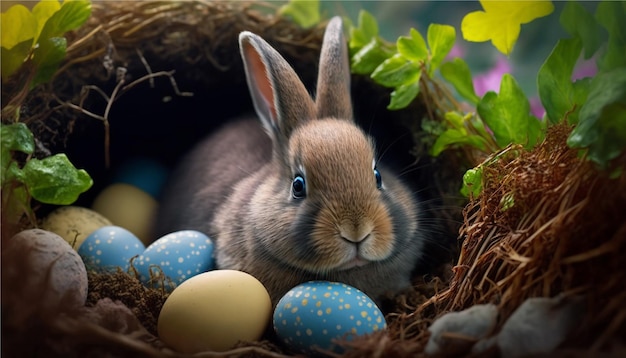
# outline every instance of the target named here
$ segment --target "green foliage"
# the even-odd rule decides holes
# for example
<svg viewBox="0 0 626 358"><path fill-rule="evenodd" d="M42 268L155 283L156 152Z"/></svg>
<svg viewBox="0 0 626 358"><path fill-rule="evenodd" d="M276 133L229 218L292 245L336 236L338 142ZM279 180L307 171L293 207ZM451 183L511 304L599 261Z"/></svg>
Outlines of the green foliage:
<svg viewBox="0 0 626 358"><path fill-rule="evenodd" d="M578 113L581 105L585 102L587 93L587 82L581 82L577 85L571 82L573 71L582 47L581 41L576 38L572 39L564 39L560 40L540 69L538 75L537 81L538 85L538 91L542 104L546 111L547 118L552 124L556 124L566 117L572 123L578 123Z"/></svg>
<svg viewBox="0 0 626 358"><path fill-rule="evenodd" d="M66 32L80 27L91 15L91 3L86 0L66 0L62 4L55 0L41 1L34 6L32 12L22 5L14 5L1 15L2 34L0 40L2 60L1 71L3 81L27 63L31 63L34 71L29 87L31 88L39 84L49 81L62 61L65 57L67 42L63 36Z"/></svg>
<svg viewBox="0 0 626 358"><path fill-rule="evenodd" d="M467 147L489 156L502 151L511 144L518 144L530 149L544 138L548 126L566 121L576 126L567 142L569 146L582 149L587 158L604 167L626 150L626 18L626 2L600 1L594 16L574 0L566 5L560 15L560 23L571 36L558 42L540 69L537 76L537 92L546 111L546 118L541 120L531 115L529 101L511 74L503 74L499 93L491 91L480 97L475 92L471 73L466 63L460 58L444 61L455 41L455 30L451 26L431 24L425 37L416 29L410 29L409 36L400 36L394 45L378 37L378 25L374 17L363 11L359 15L358 27L351 27L350 48L352 69L354 73L370 75L375 82L393 89L389 109L405 108L429 82L436 82L437 69L443 79L453 86L458 96L476 107L476 113L462 113L457 110L436 114L445 119L437 124L431 119L422 120L423 129L435 137L429 153L435 157L448 148ZM550 1L538 1L502 4L495 2L481 1L484 11L471 13L463 20L462 29L464 38L473 41L492 41L501 52L508 54L512 51L522 25L549 14L555 9ZM587 59L596 56L599 72L595 77L572 81L574 69L581 54ZM482 170L480 166L465 173L463 195L479 195L481 188ZM501 206L507 208L515 204L512 198Z"/></svg>
<svg viewBox="0 0 626 358"><path fill-rule="evenodd" d="M431 77L440 66L442 61L452 48L455 40L455 31L453 27L447 25L431 24L428 29L427 37L428 44L416 29L410 29L409 36L401 36L394 45L384 41L378 34L378 25L374 17L363 9L359 15L357 27L351 27L349 45L351 56L351 67L353 72L359 74L368 74L379 84L394 89L391 94L391 99L388 109L393 110L405 108L416 98L420 90L420 81L424 74Z"/></svg>
<svg viewBox="0 0 626 358"><path fill-rule="evenodd" d="M289 2L281 7L278 12L281 15L290 17L294 22L304 28L309 28L319 23L321 18L320 11L320 4L319 0L290 0Z"/></svg>
<svg viewBox="0 0 626 358"><path fill-rule="evenodd" d="M34 152L35 144L33 135L24 123L16 123L10 125L0 124L1 150L0 154L1 158L2 174L1 182L3 207L14 216L13 220L18 220L22 213L30 214L30 197L44 203L60 205L68 205L74 202L80 194L89 189L93 183L91 177L83 170L76 169L70 162L65 154L58 154L40 160L29 157ZM14 158L16 152L20 152L29 156L22 168Z"/></svg>
<svg viewBox="0 0 626 358"><path fill-rule="evenodd" d="M482 119L483 118L487 125L493 132L496 142L501 149L511 144L521 144L531 149L537 142L542 134L540 121L530 114L530 104L515 80L510 74L506 74L502 77L500 89L498 94L492 91L486 93L478 104L477 110Z"/></svg>
<svg viewBox="0 0 626 358"><path fill-rule="evenodd" d="M455 58L450 62L443 63L440 69L442 77L452 84L458 94L471 103L475 105L480 101L480 98L476 95L469 67L466 62L459 58Z"/></svg>
<svg viewBox="0 0 626 358"><path fill-rule="evenodd" d="M599 74L592 80L588 100L581 109L579 125L574 129L568 140L568 145L577 148L588 148L587 157L605 168L609 161L620 155L626 147L626 68L623 67Z"/></svg>

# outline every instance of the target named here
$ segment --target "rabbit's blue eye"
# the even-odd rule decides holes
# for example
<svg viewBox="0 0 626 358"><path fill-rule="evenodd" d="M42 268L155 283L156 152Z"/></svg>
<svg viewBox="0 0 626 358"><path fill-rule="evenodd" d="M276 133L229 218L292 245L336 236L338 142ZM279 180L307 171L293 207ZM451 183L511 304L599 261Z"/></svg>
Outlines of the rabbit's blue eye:
<svg viewBox="0 0 626 358"><path fill-rule="evenodd" d="M304 178L300 175L296 175L293 180L292 185L292 196L297 199L301 199L305 197L306 195L306 187Z"/></svg>
<svg viewBox="0 0 626 358"><path fill-rule="evenodd" d="M375 168L374 171L375 178L376 180L376 184L378 189L382 189L382 178L380 173L378 169Z"/></svg>

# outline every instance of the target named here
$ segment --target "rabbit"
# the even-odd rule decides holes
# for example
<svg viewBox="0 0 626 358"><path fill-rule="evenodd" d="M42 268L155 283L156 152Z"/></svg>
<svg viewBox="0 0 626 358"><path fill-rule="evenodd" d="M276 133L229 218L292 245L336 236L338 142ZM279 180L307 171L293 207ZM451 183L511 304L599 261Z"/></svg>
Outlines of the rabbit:
<svg viewBox="0 0 626 358"><path fill-rule="evenodd" d="M245 271L255 277L266 287L274 304L292 288L305 281L322 280L341 282L356 287L376 300L409 287L412 271L423 256L424 234L420 231L419 220L420 206L414 193L378 161L373 140L354 123L350 93L350 75L347 48L340 17L333 17L327 25L321 51L315 100L310 94L287 61L261 37L246 31L239 34L239 43L248 86L258 118L243 118L230 121L193 149L177 171L161 203L158 224L162 233L185 229L194 229L207 233L215 242L216 268Z"/></svg>

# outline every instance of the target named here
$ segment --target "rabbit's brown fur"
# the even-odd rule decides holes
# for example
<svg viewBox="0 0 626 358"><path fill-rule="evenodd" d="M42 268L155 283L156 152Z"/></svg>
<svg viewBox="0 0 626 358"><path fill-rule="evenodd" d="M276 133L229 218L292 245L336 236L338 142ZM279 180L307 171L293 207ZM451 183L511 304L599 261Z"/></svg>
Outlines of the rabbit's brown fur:
<svg viewBox="0 0 626 358"><path fill-rule="evenodd" d="M273 48L258 36L245 32L240 35L240 45L253 102L260 119L242 119L231 122L198 146L183 163L163 201L159 221L160 233L184 229L197 229L210 235L216 242L216 260L218 268L242 270L253 275L264 284L275 302L292 287L305 281L319 279L337 281L353 285L375 298L409 286L411 273L421 256L424 239L418 225L418 204L412 193L393 175L377 164L373 142L352 120L348 59L340 18L334 18L328 25L322 49L316 101L312 99L291 67ZM305 190L299 191L293 183L300 177ZM376 174L377 169L382 176L382 185Z"/></svg>

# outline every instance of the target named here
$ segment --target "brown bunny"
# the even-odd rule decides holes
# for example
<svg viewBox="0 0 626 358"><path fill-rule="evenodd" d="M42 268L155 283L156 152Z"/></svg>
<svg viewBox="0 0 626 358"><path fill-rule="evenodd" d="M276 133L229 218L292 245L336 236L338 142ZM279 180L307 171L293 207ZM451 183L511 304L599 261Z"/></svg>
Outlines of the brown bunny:
<svg viewBox="0 0 626 358"><path fill-rule="evenodd" d="M316 97L314 101L292 68L276 50L254 33L241 32L239 42L248 84L256 111L260 119L243 119L231 122L197 146L183 163L162 202L158 231L162 233L185 229L195 229L206 233L216 242L216 264L219 269L235 269L250 273L265 285L275 303L292 287L309 280L326 280L342 282L356 287L374 298L408 287L412 271L421 257L424 239L418 227L418 205L412 193L391 173L378 164L372 140L353 122L348 55L340 17L335 17L328 23L321 52Z"/></svg>

